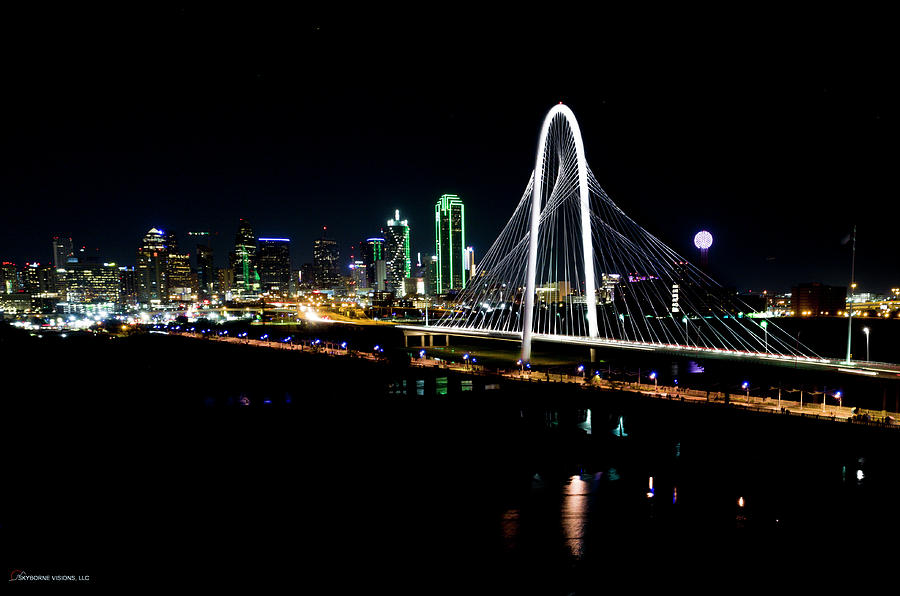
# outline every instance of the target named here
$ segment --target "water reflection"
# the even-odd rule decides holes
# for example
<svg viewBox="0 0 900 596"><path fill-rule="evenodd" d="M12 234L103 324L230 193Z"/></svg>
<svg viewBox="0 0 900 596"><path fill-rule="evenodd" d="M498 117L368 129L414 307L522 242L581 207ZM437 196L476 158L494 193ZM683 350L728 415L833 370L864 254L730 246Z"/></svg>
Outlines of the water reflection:
<svg viewBox="0 0 900 596"><path fill-rule="evenodd" d="M591 410L587 408L585 416L585 421L578 424L578 427L582 430L586 432L586 434L591 435L592 433Z"/></svg>
<svg viewBox="0 0 900 596"><path fill-rule="evenodd" d="M512 508L504 512L501 524L505 547L510 550L516 549L517 544L517 539L520 527L520 513L518 509Z"/></svg>
<svg viewBox="0 0 900 596"><path fill-rule="evenodd" d="M623 437L627 437L627 433L625 432L624 425L624 416L619 416L618 420L618 424L616 428L611 431L616 436Z"/></svg>
<svg viewBox="0 0 900 596"><path fill-rule="evenodd" d="M743 528L747 525L748 517L747 512L745 508L746 504L742 495L737 501L736 526L738 528Z"/></svg>
<svg viewBox="0 0 900 596"><path fill-rule="evenodd" d="M569 478L565 487L561 513L561 521L567 545L572 556L579 560L583 557L585 531L588 522L589 504L590 497L596 477L577 475Z"/></svg>

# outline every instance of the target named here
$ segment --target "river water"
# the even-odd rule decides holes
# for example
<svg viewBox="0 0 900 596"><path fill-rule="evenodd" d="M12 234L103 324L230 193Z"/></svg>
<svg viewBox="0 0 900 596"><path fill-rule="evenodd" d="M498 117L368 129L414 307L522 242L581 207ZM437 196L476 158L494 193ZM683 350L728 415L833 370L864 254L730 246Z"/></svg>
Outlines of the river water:
<svg viewBox="0 0 900 596"><path fill-rule="evenodd" d="M835 566L846 576L849 558L863 555L865 569L874 566L882 536L893 536L900 474L897 433L670 402L640 402L547 387L464 385L410 376L382 367L225 346L202 347L170 338L154 338L151 345L85 345L59 375L48 375L8 413L16 422L3 441L16 470L4 496L2 525L11 565L31 573L74 572L110 585L148 584L284 586L321 593L593 593L594 589L674 589L684 579L710 587L782 578L786 572L807 579ZM93 390L73 389L71 378L92 361L107 363L105 373L92 372ZM48 354L30 344L20 354L20 366ZM391 392L401 376L424 391ZM178 375L158 365L179 362Z"/></svg>

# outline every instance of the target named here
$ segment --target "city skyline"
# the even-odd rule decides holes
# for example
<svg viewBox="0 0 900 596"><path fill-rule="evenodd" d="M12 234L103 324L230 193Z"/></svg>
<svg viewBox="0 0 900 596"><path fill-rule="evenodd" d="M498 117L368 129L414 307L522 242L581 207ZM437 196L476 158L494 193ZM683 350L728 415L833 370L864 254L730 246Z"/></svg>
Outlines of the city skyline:
<svg viewBox="0 0 900 596"><path fill-rule="evenodd" d="M0 526L10 545L9 582L246 586L255 593L308 585L343 593L573 593L634 590L649 575L664 589L684 578L704 587L850 577L858 554L876 571L891 553L874 535L890 529L900 478L894 459L900 434L900 283L893 174L897 115L895 28L886 7L593 3L528 7L376 4L16 3L4 10L3 126L0 142L0 338L4 351L4 450L13 455ZM829 556L852 561L833 571L814 568Z"/></svg>
<svg viewBox="0 0 900 596"><path fill-rule="evenodd" d="M88 43L59 54L69 37L61 15L36 36L45 46L10 71L14 119L3 142L2 186L9 199L0 257L17 263L50 261L48 242L56 234L99 248L109 259L129 265L135 242L151 227L174 231L211 230L217 263L226 254L238 217L250 220L259 236L290 236L295 267L311 260L311 240L326 225L343 248L380 232L382 214L400 210L409 220L413 253L429 253L433 200L445 193L459 194L481 216L467 225L467 243L484 255L524 190L534 162L533 147L543 113L561 100L574 109L585 132L587 157L598 179L621 208L690 261L699 260L691 238L704 228L717 240L709 252L709 273L723 284L743 289L782 291L805 281L847 286L850 273L849 247L840 243L855 222L858 227L856 275L860 291L888 291L900 276L892 243L889 131L895 124L895 97L888 87L878 31L856 46L834 44L829 35L760 21L767 35L763 45L750 26L728 28L685 42L650 23L646 31L629 20L597 50L589 41L573 46L574 64L560 66L536 49L510 62L502 51L514 28L495 31L493 20L468 26L454 18L424 31L379 21L380 29L323 15L299 16L289 36L279 36L278 16L261 12L211 14L160 9L140 13L145 22L127 36L90 25L88 12L67 15L93 33L97 42L116 41L119 57L100 56ZM474 41L472 48L433 49L425 42L447 32L468 33ZM245 52L226 45L214 26L246 33L258 46ZM552 64L557 71L536 89L523 89L522 81ZM150 33L154 26L172 37L172 46L161 47ZM421 56L401 52L404 47L428 47ZM79 90L58 102L58 89ZM625 44L634 32L644 45Z"/></svg>

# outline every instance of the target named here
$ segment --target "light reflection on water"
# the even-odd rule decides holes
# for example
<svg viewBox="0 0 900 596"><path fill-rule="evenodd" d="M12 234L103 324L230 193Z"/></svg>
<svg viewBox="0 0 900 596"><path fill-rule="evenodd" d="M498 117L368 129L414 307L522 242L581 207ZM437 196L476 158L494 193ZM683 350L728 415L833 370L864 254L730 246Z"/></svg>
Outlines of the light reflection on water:
<svg viewBox="0 0 900 596"><path fill-rule="evenodd" d="M520 513L518 509L512 508L504 512L501 522L505 548L511 550L516 548L517 544L517 539L520 527Z"/></svg>
<svg viewBox="0 0 900 596"><path fill-rule="evenodd" d="M574 558L579 559L583 557L585 532L589 517L591 495L601 474L593 475L576 475L569 478L564 489L563 500L561 510L561 522L569 551Z"/></svg>

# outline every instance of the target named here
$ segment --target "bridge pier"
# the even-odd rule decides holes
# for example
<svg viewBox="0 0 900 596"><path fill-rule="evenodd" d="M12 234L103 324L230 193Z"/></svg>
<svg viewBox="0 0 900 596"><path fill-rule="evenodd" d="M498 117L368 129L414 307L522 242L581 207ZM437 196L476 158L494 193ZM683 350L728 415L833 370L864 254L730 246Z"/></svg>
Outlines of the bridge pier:
<svg viewBox="0 0 900 596"><path fill-rule="evenodd" d="M590 351L590 362L595 364L596 360L596 349L594 348L590 348L589 353Z"/></svg>
<svg viewBox="0 0 900 596"><path fill-rule="evenodd" d="M404 332L404 347L406 348L410 347L410 337L414 337L418 338L414 343L413 347L421 347L423 348L435 346L435 336L442 336L444 339L443 344L439 344L437 345L449 346L449 334L441 334L417 332Z"/></svg>

